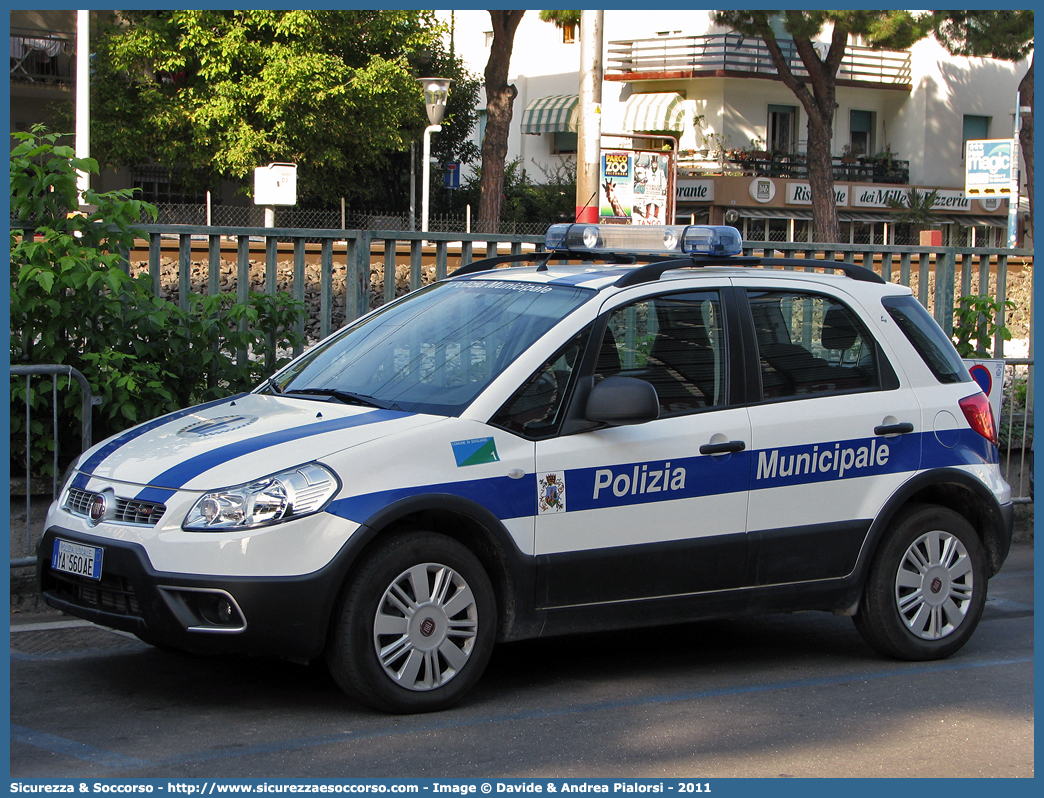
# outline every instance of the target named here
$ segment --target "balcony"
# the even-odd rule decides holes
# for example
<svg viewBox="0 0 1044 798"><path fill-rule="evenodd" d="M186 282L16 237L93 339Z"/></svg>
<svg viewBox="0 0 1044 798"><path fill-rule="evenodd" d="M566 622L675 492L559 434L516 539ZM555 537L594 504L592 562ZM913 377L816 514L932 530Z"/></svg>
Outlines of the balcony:
<svg viewBox="0 0 1044 798"><path fill-rule="evenodd" d="M728 77L778 79L777 70L764 40L734 33L712 35L661 37L610 42L608 46L605 79L615 81L662 80L708 77ZM837 85L884 88L912 92L911 59L908 52L882 51L859 45L849 45L837 76ZM809 77L792 40L777 40L791 70L796 77ZM816 43L817 50L827 45Z"/></svg>
<svg viewBox="0 0 1044 798"><path fill-rule="evenodd" d="M770 153L748 150L733 150L716 160L708 155L700 157L700 153L693 153L692 157L686 157L684 152L678 162L679 169L691 175L702 175L748 176L803 180L809 179L805 154ZM836 157L832 159L833 180L857 183L909 184L909 161L892 158Z"/></svg>
<svg viewBox="0 0 1044 798"><path fill-rule="evenodd" d="M70 34L20 28L12 28L10 38L10 76L12 85L47 86L56 86L69 89L74 85L75 36Z"/></svg>

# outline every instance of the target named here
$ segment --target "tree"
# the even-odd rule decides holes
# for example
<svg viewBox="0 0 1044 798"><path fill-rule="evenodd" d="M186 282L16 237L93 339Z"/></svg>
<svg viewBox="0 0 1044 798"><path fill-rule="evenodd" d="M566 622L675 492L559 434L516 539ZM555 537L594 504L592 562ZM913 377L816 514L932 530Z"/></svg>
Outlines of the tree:
<svg viewBox="0 0 1044 798"><path fill-rule="evenodd" d="M498 230L503 197L503 189L510 128L517 88L507 82L515 32L524 14L525 10L490 10L493 32L490 54L484 71L487 106L486 126L481 149L482 158L478 228L481 232L494 233Z"/></svg>
<svg viewBox="0 0 1044 798"><path fill-rule="evenodd" d="M563 30L569 28L576 29L580 24L582 11L578 10L542 10L538 13L541 21L552 23L558 28Z"/></svg>
<svg viewBox="0 0 1044 798"><path fill-rule="evenodd" d="M892 218L895 225L910 225L913 232L917 233L941 221L940 217L934 212L934 206L938 198L938 188L928 192L922 192L911 186L902 197L890 196L886 199L887 206L893 211Z"/></svg>
<svg viewBox="0 0 1044 798"><path fill-rule="evenodd" d="M16 364L56 364L72 366L85 374L94 395L102 399L93 426L96 441L153 416L250 388L262 377L287 362L272 355L269 363L238 359L238 351L264 351L268 342L293 347L304 342L293 329L306 315L305 305L284 292L251 295L247 303L238 303L234 295L188 296L188 310L154 294L147 274L133 278L123 269L124 254L135 245L135 225L156 218L156 208L133 197L131 188L102 193L87 189L82 200L91 210L79 213L78 172L98 174L96 160L76 157L74 148L62 142L66 137L37 125L29 132L15 132L10 161L10 274L10 362ZM36 475L51 475L55 440L45 435L42 420L56 415L60 453L64 460L79 452L80 401L76 391L64 392L57 407L51 407L50 382L36 383L30 392L23 381L11 381L11 455ZM24 407L31 405L31 431L38 441L27 448ZM71 381L66 377L58 377L59 389Z"/></svg>
<svg viewBox="0 0 1044 798"><path fill-rule="evenodd" d="M363 197L388 177L394 154L406 152L425 124L420 88L415 80L435 64L449 69L441 40L441 30L429 11L297 10L178 10L120 12L97 40L92 87L92 146L104 164L128 166L149 162L197 175L200 182L211 184L219 177L249 179L255 167L274 161L298 163L298 189L303 201ZM443 147L454 141L463 148L474 119L473 106L456 104L445 125L460 136L443 137Z"/></svg>
<svg viewBox="0 0 1044 798"><path fill-rule="evenodd" d="M1034 48L1034 12L1030 10L981 10L977 11L934 11L934 32L937 40L953 55L988 57L1015 62L1021 61L1029 56ZM1022 151L1030 209L1030 220L1032 225L1034 190L1034 156L1033 147L1034 137L1033 116L1034 70L1032 60L1019 85L1020 105L1030 107L1030 112L1021 116L1019 136Z"/></svg>
<svg viewBox="0 0 1044 798"><path fill-rule="evenodd" d="M903 10L885 11L821 10L805 11L756 11L730 10L714 12L714 23L730 27L745 35L763 39L781 80L798 97L808 117L807 149L806 158L811 192L815 239L821 242L834 242L840 240L840 226L834 195L831 145L836 104L836 78L851 34L860 35L873 46L890 49L906 49L928 33L930 21ZM794 47L809 77L798 77L792 71L772 26L774 16L782 20L783 29L793 38ZM830 48L821 56L813 43L830 27Z"/></svg>

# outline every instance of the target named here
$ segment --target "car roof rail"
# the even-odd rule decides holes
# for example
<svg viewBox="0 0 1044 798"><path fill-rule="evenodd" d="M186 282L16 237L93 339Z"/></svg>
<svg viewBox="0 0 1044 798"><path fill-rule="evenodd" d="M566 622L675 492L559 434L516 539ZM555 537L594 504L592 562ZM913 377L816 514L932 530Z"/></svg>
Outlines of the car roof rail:
<svg viewBox="0 0 1044 798"><path fill-rule="evenodd" d="M831 269L842 272L848 277L854 280L884 284L885 280L871 269L853 264L812 259L776 258L765 258L754 256L725 256L723 257L706 257L672 258L649 263L621 277L614 285L621 288L657 281L667 271L682 268L703 268L713 266L776 267Z"/></svg>
<svg viewBox="0 0 1044 798"><path fill-rule="evenodd" d="M581 256L574 252L551 250L528 253L517 253L486 258L474 261L458 268L447 277L453 278L493 270L501 264L516 262L532 262L538 264L538 271L546 271L548 261L555 257L573 260L583 260L589 262L600 262L615 265L633 264L642 257L629 253L613 253L599 254L585 253Z"/></svg>
<svg viewBox="0 0 1044 798"><path fill-rule="evenodd" d="M840 271L853 280L883 284L885 280L871 269L851 263L803 258L766 258L755 256L694 256L679 258L668 255L623 253L585 253L581 256L568 250L547 250L528 253L515 253L480 259L460 267L447 277L454 278L493 270L504 263L537 263L539 271L546 271L548 262L554 258L619 265L640 263L645 264L623 276L613 285L622 288L659 280L666 271L682 268L703 268L712 266L785 267L789 269L812 268Z"/></svg>

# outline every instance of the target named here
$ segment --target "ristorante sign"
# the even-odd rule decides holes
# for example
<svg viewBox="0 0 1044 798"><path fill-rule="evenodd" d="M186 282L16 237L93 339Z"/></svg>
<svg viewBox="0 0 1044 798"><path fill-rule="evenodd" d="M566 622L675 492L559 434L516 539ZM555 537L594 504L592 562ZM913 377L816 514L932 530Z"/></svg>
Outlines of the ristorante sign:
<svg viewBox="0 0 1044 798"><path fill-rule="evenodd" d="M786 184L786 204L812 205L812 197L811 188L809 183L791 181ZM848 206L851 186L845 185L840 185L834 184L835 204L839 206Z"/></svg>

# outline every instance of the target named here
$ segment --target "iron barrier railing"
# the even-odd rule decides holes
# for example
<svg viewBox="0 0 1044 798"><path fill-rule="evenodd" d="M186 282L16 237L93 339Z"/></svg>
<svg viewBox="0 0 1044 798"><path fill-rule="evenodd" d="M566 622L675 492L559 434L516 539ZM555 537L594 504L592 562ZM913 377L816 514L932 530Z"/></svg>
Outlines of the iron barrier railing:
<svg viewBox="0 0 1044 798"><path fill-rule="evenodd" d="M25 544L26 557L11 557L11 568L35 565L36 559L32 554L32 516L31 501L33 493L33 480L30 467L31 461L29 454L32 449L31 381L33 376L50 375L56 377L64 376L69 379L69 387L75 380L81 392L81 429L80 452L86 451L92 444L92 408L101 402L100 397L94 397L86 377L75 368L65 365L12 365L9 370L12 377L25 377L26 385L25 419L26 435L25 480L24 488L25 496L26 527ZM52 500L57 499L60 475L59 469L58 398L58 379L52 379L52 418L53 462L51 493Z"/></svg>
<svg viewBox="0 0 1044 798"><path fill-rule="evenodd" d="M139 228L146 240L138 254L127 253L129 262L146 263L155 292L160 293L164 250L177 262L176 294L185 308L194 283L209 295L221 291L222 260L235 262L236 291L241 302L248 299L251 260L264 259L263 291L275 294L278 285L289 285L293 297L304 300L307 285L305 262L318 263L317 287L320 298L318 337L333 333L334 303L342 309L345 323L396 296L396 265L408 269L408 290L415 290L431 279L441 279L458 266L470 261L477 251L484 255L543 248L544 236L444 233L391 230L342 230L286 228L233 228L186 225L144 225ZM996 321L1004 325L1008 274L1010 266L1032 267L1033 250L1012 249L783 242L745 242L745 253L847 261L873 268L887 280L916 288L919 300L930 310L948 335L952 334L955 298L972 293L974 279L978 286L993 286L989 293L1002 307ZM332 295L335 269L345 281L342 295ZM371 272L383 280L383 290L371 298ZM1003 339L999 334L995 341L994 356L1003 357ZM426 276L421 268L426 262L435 266Z"/></svg>

